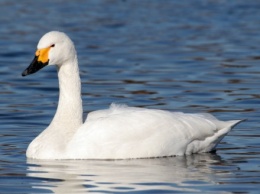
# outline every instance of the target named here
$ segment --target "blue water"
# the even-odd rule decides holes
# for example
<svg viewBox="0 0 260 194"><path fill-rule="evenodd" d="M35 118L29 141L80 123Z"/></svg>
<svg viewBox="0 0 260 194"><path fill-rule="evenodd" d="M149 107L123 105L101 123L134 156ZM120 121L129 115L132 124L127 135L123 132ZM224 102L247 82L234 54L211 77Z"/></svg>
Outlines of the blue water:
<svg viewBox="0 0 260 194"><path fill-rule="evenodd" d="M104 193L128 192L137 193L259 193L260 189L260 123L259 119L260 111L260 2L239 0L234 1L220 0L216 1L208 0L90 0L86 1L80 0L41 1L27 0L22 1L8 0L0 0L0 7L0 130L0 193L85 193L89 192ZM108 107L111 102L124 103L134 106L189 112L210 112L222 120L239 119L247 119L226 136L218 147L217 154L199 154L190 156L155 159L104 161L87 160L65 161L49 161L27 160L25 154L28 145L50 122L55 112L58 98L58 87L55 67L46 67L36 74L26 77L21 77L21 73L29 64L33 58L37 43L40 37L49 30L58 30L66 32L73 40L77 49L81 72L82 86L85 116L90 111Z"/></svg>

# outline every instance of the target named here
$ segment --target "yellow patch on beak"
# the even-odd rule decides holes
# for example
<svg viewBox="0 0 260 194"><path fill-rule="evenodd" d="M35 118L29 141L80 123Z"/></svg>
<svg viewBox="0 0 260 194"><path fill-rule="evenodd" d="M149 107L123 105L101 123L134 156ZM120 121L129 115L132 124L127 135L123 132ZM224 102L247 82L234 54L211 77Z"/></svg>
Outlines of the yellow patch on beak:
<svg viewBox="0 0 260 194"><path fill-rule="evenodd" d="M35 54L38 58L38 62L40 62L44 63L48 62L49 58L48 59L48 54L51 47L46 47L48 48L45 48L37 50Z"/></svg>

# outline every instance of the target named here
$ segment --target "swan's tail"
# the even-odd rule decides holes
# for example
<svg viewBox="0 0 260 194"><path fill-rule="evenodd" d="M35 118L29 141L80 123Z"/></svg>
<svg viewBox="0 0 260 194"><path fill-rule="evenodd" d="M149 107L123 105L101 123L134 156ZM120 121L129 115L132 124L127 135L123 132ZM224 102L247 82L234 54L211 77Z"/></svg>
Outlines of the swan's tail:
<svg viewBox="0 0 260 194"><path fill-rule="evenodd" d="M215 152L216 150L216 148L219 143L224 137L226 135L237 125L242 122L246 120L245 119L243 120L236 120L226 121L224 127L219 129L217 133L215 133L215 135L208 138L207 138L208 146L204 147L206 148L201 150L204 150L201 152Z"/></svg>
<svg viewBox="0 0 260 194"><path fill-rule="evenodd" d="M245 120L232 120L230 121L226 121L224 126L218 130L217 134L215 135L220 136L225 135L230 131L237 125L243 121Z"/></svg>
<svg viewBox="0 0 260 194"><path fill-rule="evenodd" d="M230 125L231 130L233 128L240 123L247 120L248 119L244 119L240 120L235 120L227 121Z"/></svg>

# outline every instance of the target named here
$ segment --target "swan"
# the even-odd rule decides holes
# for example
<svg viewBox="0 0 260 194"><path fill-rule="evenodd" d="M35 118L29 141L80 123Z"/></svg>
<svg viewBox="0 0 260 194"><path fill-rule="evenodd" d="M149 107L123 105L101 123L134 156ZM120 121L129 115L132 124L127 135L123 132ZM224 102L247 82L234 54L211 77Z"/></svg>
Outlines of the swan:
<svg viewBox="0 0 260 194"><path fill-rule="evenodd" d="M81 84L77 56L73 42L65 33L57 31L52 31L45 34L39 41L34 59L28 67L23 71L22 76L32 74L46 66L56 65L59 82L59 99L57 109L54 117L49 126L32 141L27 148L26 154L27 158L40 159L125 159L144 158L163 157L215 151L216 146L229 131L242 120L220 121L210 114L190 114L179 112L133 107L129 107L125 105L112 104L108 109L95 111L89 113L84 123L83 116L81 94Z"/></svg>

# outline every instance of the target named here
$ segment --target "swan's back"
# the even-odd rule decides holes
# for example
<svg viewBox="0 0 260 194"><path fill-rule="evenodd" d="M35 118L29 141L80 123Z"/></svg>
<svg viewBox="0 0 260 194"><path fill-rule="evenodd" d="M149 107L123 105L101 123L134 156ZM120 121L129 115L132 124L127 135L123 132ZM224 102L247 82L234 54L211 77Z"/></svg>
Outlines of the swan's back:
<svg viewBox="0 0 260 194"><path fill-rule="evenodd" d="M138 158L160 157L167 156L190 154L201 152L208 152L214 149L219 142L231 129L238 121L223 122L208 114L186 114L179 112L172 112L160 110L149 109L130 107L119 105L113 105L109 109L92 112L88 117L85 123L78 131L73 138L68 147L68 158L113 159Z"/></svg>

